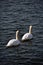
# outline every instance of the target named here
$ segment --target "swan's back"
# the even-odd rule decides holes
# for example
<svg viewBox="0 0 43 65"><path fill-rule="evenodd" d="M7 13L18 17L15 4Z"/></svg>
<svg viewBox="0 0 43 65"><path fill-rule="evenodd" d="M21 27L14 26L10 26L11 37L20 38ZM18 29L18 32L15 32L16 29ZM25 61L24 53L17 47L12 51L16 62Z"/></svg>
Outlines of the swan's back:
<svg viewBox="0 0 43 65"><path fill-rule="evenodd" d="M27 33L23 35L22 40L27 40L30 39L28 40L32 39L33 35L29 33Z"/></svg>
<svg viewBox="0 0 43 65"><path fill-rule="evenodd" d="M20 41L15 39L11 39L6 46L15 46L20 44Z"/></svg>

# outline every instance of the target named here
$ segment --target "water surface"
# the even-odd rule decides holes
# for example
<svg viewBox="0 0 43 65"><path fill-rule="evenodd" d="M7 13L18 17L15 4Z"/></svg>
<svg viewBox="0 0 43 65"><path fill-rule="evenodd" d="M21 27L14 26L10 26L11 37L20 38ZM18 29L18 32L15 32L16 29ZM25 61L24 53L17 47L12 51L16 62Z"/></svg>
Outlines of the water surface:
<svg viewBox="0 0 43 65"><path fill-rule="evenodd" d="M43 64L43 0L36 0L38 1L34 0L0 0L0 65L7 65L5 64L12 65L23 65L27 64L26 65L38 64L40 64L38 63ZM22 38L23 34L24 34L29 31L29 26L32 25L33 25L32 33L34 38L33 39L33 40L22 43L21 45L17 47L7 48L5 46L9 40L15 38L15 36L16 30L20 30L20 35Z"/></svg>

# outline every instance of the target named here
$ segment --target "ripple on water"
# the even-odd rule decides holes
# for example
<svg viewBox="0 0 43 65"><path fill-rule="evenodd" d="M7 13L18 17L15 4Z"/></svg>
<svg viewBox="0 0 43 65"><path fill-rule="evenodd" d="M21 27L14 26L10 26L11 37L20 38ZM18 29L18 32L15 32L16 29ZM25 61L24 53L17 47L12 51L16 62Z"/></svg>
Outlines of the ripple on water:
<svg viewBox="0 0 43 65"><path fill-rule="evenodd" d="M18 65L26 65L24 64L28 65L32 64L30 65L37 63L35 64L40 64L38 63L43 64L43 8L42 10L43 3L42 5L43 2L41 1L36 1L32 0L34 1L29 0L29 1L27 0L23 1L25 0L21 1L14 0L16 1L12 0L13 1L10 0L8 1L0 1L1 8L0 11L1 15L0 16L1 17L0 20L0 34L1 32L0 39L0 65L7 65L5 64L12 65L12 64L15 65L13 64ZM34 38L33 39L32 41L24 42L19 46L18 47L6 48L5 46L8 42L10 39L15 38L15 34L16 30L20 30L20 35L22 38L23 34L24 34L29 31L28 27L29 29L29 25L33 25L32 33Z"/></svg>

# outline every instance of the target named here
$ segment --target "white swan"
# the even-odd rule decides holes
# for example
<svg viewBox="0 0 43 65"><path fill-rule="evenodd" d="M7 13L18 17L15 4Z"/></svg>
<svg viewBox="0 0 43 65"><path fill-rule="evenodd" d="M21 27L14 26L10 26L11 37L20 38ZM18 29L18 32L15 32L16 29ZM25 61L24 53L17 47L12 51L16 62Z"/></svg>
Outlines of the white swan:
<svg viewBox="0 0 43 65"><path fill-rule="evenodd" d="M18 33L19 35L19 31L17 29L16 34L16 39L11 39L6 46L7 47L12 46L16 46L20 44L19 37Z"/></svg>
<svg viewBox="0 0 43 65"><path fill-rule="evenodd" d="M29 40L33 38L32 31L32 26L29 27L29 32L23 35L22 40L22 41Z"/></svg>

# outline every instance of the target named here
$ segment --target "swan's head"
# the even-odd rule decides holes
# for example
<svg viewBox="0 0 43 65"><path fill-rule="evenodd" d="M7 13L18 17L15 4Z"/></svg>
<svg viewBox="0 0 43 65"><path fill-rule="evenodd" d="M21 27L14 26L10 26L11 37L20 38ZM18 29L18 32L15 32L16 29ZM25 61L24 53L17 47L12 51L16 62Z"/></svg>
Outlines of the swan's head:
<svg viewBox="0 0 43 65"><path fill-rule="evenodd" d="M17 30L16 33L16 38L18 41L19 37L19 30Z"/></svg>
<svg viewBox="0 0 43 65"><path fill-rule="evenodd" d="M32 25L30 25L30 29L32 29Z"/></svg>
<svg viewBox="0 0 43 65"><path fill-rule="evenodd" d="M16 33L19 33L19 30L17 30Z"/></svg>
<svg viewBox="0 0 43 65"><path fill-rule="evenodd" d="M30 25L29 30L30 35L32 32L32 25Z"/></svg>

